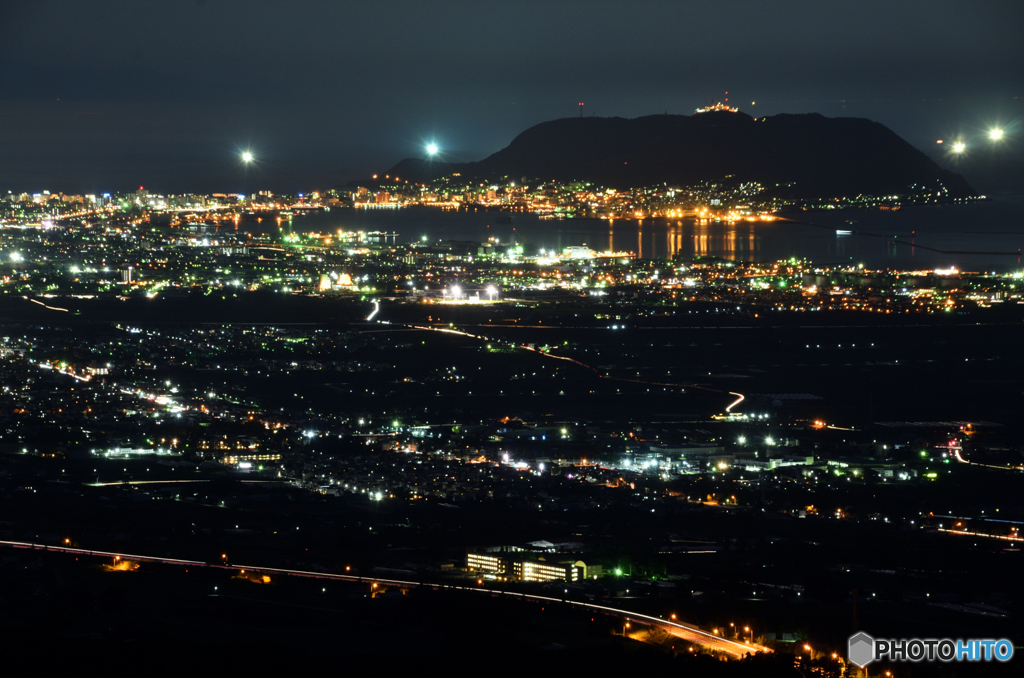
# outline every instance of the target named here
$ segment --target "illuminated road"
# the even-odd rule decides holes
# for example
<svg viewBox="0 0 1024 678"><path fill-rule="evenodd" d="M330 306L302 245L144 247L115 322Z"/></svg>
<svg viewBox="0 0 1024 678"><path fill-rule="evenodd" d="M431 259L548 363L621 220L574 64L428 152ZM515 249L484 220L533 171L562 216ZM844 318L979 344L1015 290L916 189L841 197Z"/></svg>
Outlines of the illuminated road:
<svg viewBox="0 0 1024 678"><path fill-rule="evenodd" d="M84 549L67 546L56 546L27 542L0 540L0 545L13 548L128 561L228 570L241 570L263 575L283 575L407 588L414 587L426 587L438 591L446 590L478 593L501 597L509 597L537 603L558 603L591 610L618 617L623 622L635 622L657 627L675 636L736 658L759 651L771 651L763 646L730 640L702 630L698 627L632 611L598 604L564 600L560 598L491 589L481 586L465 586L433 582L425 582L339 574L292 569L255 566L232 563L209 563L203 561Z"/></svg>
<svg viewBox="0 0 1024 678"><path fill-rule="evenodd" d="M736 396L737 399L726 408L726 412L730 413L733 408L745 400L743 394L692 384L684 384L661 382L608 376L593 366L573 358L552 354L530 346L524 343L516 344L508 342L517 348L530 351L548 359L566 361L574 364L590 371L600 378L613 381L620 381L667 388L678 388L682 393L686 389L696 389L716 393L721 393ZM400 326L416 330L431 331L462 336L480 341L506 341L448 327L438 327L401 323L397 323L394 331L399 331ZM366 320L369 321L380 312L379 302L373 302L378 305ZM391 321L375 320L378 324L391 325ZM516 326L518 330L524 326ZM551 329L546 327L540 327L544 329Z"/></svg>
<svg viewBox="0 0 1024 678"><path fill-rule="evenodd" d="M60 307L50 306L40 301L23 296L23 298L31 302L39 305L49 310L68 312L68 309Z"/></svg>
<svg viewBox="0 0 1024 678"><path fill-rule="evenodd" d="M951 448L954 456L960 463L977 466L1002 470L1008 470L1019 471L1024 470L1024 466L998 466L989 464L985 464L977 462L973 462L962 457L960 448L955 448Z"/></svg>
<svg viewBox="0 0 1024 678"><path fill-rule="evenodd" d="M731 413L732 409L737 405L744 401L746 399L742 394L734 392L729 392L730 395L738 396L736 400L728 406L727 406L725 411L728 413Z"/></svg>
<svg viewBox="0 0 1024 678"><path fill-rule="evenodd" d="M366 321L372 321L379 311L380 307L379 301L375 301L371 302L374 304L374 310L367 316Z"/></svg>
<svg viewBox="0 0 1024 678"><path fill-rule="evenodd" d="M971 531L967 531L966 528L962 529L936 528L938 532L953 534L957 535L970 536L987 538L1015 542L1024 542L1024 538L1013 535L1003 535L979 532Z"/></svg>

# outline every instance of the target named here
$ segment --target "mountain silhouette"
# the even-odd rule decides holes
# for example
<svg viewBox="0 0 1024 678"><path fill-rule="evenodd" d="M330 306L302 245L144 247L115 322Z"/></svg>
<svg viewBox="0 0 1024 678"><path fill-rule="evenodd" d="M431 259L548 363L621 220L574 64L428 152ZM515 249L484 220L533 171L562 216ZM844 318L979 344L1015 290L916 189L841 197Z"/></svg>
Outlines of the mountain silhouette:
<svg viewBox="0 0 1024 678"><path fill-rule="evenodd" d="M785 114L756 119L742 112L715 111L691 115L658 115L635 118L567 118L541 123L519 134L507 147L476 163L448 163L419 159L403 159L388 174L421 183L459 172L462 179L497 180L584 181L620 189L659 185L693 185L703 182L760 182L769 193L792 198L820 198L940 193L945 197L964 197L976 195L963 177L942 168L884 125L863 118L827 118L818 114Z"/></svg>

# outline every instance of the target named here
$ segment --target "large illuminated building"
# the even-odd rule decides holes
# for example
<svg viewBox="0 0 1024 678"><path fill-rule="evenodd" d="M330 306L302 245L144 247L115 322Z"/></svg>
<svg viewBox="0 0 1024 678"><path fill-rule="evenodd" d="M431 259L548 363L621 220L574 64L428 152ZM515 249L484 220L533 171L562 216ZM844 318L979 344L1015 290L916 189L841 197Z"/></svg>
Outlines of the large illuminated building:
<svg viewBox="0 0 1024 678"><path fill-rule="evenodd" d="M513 557L488 553L477 553L469 552L467 556L467 568L482 574L533 582L554 581L574 582L600 576L600 566L588 566L581 560L567 560L559 562L548 561L542 556L523 556Z"/></svg>

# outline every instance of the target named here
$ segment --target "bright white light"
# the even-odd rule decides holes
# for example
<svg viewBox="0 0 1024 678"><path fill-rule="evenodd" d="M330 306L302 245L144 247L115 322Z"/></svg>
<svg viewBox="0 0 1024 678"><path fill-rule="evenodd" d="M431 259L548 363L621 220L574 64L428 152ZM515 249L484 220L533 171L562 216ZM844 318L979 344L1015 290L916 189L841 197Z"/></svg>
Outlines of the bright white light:
<svg viewBox="0 0 1024 678"><path fill-rule="evenodd" d="M23 257L19 252L11 252L9 256L10 260L11 261L16 263L22 261Z"/></svg>
<svg viewBox="0 0 1024 678"><path fill-rule="evenodd" d="M998 141L1004 138L1004 131L1000 128L992 128L988 134L990 139L994 141Z"/></svg>
<svg viewBox="0 0 1024 678"><path fill-rule="evenodd" d="M439 148L436 143L429 143L426 147L427 154L432 156L437 154L439 152Z"/></svg>
<svg viewBox="0 0 1024 678"><path fill-rule="evenodd" d="M960 154L966 151L966 144L961 141L955 141L952 146L952 151L957 154Z"/></svg>
<svg viewBox="0 0 1024 678"><path fill-rule="evenodd" d="M252 152L248 151L245 151L241 154L241 158L244 163L250 163L254 161L254 156Z"/></svg>
<svg viewBox="0 0 1024 678"><path fill-rule="evenodd" d="M461 288L458 286L453 286L451 289L452 294L455 299L456 299L460 298L461 292Z"/></svg>

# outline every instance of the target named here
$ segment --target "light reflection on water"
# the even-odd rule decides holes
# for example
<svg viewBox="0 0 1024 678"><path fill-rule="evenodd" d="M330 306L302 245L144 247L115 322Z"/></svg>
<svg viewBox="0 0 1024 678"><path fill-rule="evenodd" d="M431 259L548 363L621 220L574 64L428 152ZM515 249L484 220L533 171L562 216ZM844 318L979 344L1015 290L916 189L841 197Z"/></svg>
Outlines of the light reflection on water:
<svg viewBox="0 0 1024 678"><path fill-rule="evenodd" d="M709 220L605 220L587 219L543 220L530 213L511 213L511 223L498 223L508 218L509 212L458 212L427 208L384 210L340 209L295 217L291 227L298 232L373 231L397 232L396 243L413 243L425 236L431 241L450 240L517 242L532 250L560 251L569 246L586 246L596 250L630 251L645 259L667 259L675 257L714 256L737 261L771 261L793 257L806 258L820 265L852 263L874 268L930 268L955 266L961 270L1017 271L1021 266L1020 249L1024 247L1024 200L1012 199L964 206L914 207L895 212L822 212L791 216L814 224L783 220L726 223ZM837 229L853 233L838 234Z"/></svg>

